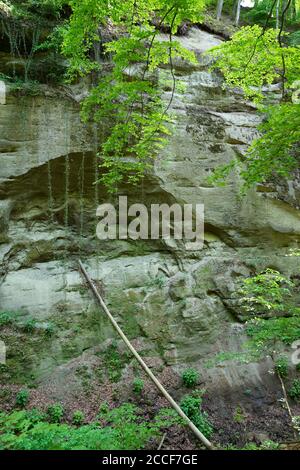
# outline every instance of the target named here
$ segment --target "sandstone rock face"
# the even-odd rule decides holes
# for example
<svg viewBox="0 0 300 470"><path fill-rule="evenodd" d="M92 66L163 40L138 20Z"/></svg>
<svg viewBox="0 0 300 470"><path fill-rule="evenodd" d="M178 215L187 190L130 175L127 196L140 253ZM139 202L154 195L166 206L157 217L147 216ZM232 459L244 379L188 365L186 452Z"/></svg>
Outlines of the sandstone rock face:
<svg viewBox="0 0 300 470"><path fill-rule="evenodd" d="M110 308L130 338L142 339L143 348L180 370L188 364L200 369L209 387L234 390L250 385L262 389L270 364L267 358L263 363L238 366L232 361L207 368L206 364L218 353L232 348L239 350L244 340L243 326L238 323L239 310L235 292L241 278L270 266L290 275L298 273L297 258L285 256L291 246L296 246L300 236L300 217L297 209L299 190L296 182L289 182L289 200L284 200L275 186L271 192L251 190L243 199L239 195L240 182L238 174L233 175L228 186L220 188L208 185L207 178L213 168L245 154L248 144L256 137L260 118L251 103L245 102L239 92L225 90L220 77L208 71L209 58L202 53L220 42L219 38L194 28L182 40L184 45L195 51L200 59L198 67L176 62L175 74L185 86L185 93L176 93L171 109L177 116L177 123L169 145L155 163L152 173L139 188L133 188L129 195L130 202L156 203L205 204L205 244L202 250L193 252L185 250L184 244L159 241L135 241L127 240L101 242L95 238L97 204L108 200L103 188L93 185L98 171L94 150L97 144L95 133L81 124L76 103L56 96L46 96L17 98L9 95L5 105L0 105L1 145L0 164L0 256L1 264L0 311L18 311L22 320L33 316L42 325L50 321L54 326L54 335L36 351L32 366L40 380L55 376L55 369L116 335L94 303L78 272L78 257L83 260ZM14 353L12 346L8 351L8 364ZM166 102L170 97L171 91L166 91Z"/></svg>
<svg viewBox="0 0 300 470"><path fill-rule="evenodd" d="M32 97L28 96L14 96L10 94L8 86L4 92L6 93L5 103L0 105L0 121L1 125L0 148L1 165L0 170L0 182L24 174L32 168L37 167L51 160L70 153L80 152L90 150L94 151L92 130L84 126L80 120L78 103L57 92L50 92L45 86L45 95Z"/></svg>

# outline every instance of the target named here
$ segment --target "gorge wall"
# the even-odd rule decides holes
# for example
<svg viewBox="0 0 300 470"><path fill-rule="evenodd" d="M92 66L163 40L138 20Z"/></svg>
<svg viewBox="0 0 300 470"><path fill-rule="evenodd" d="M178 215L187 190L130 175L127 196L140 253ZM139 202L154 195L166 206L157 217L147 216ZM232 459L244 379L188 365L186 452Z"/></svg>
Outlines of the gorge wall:
<svg viewBox="0 0 300 470"><path fill-rule="evenodd" d="M231 400L243 400L245 390L250 390L254 403L266 399L269 390L278 390L277 380L268 373L272 362L269 357L259 363L240 364L230 360L214 364L216 354L228 351L238 351L245 340L240 315L236 289L242 277L271 266L288 275L298 275L297 258L287 256L291 247L298 245L300 234L300 187L297 178L283 187L272 185L261 186L241 198L239 176L235 173L226 187L214 187L206 182L213 168L236 157L243 159L248 145L257 135L257 126L261 119L252 104L244 100L239 90L224 89L221 77L209 71L209 57L202 53L222 41L218 37L193 27L181 40L185 46L195 51L199 59L199 65L175 64L175 74L185 86L185 91L176 93L172 105L177 121L171 140L140 187L120 188L120 194L127 194L131 203L205 203L205 245L200 252L187 251L183 242L166 241L99 241L96 237L96 206L109 198L102 186L93 184L99 174L96 150L102 131L80 123L78 100L82 91L72 87L57 90L44 86L38 96L19 96L7 91L6 104L0 104L0 311L19 312L18 322L23 323L34 317L38 332L53 326L53 334L45 336L6 332L3 338L7 345L7 366L3 379L13 382L32 381L38 384L54 384L56 399L84 386L77 368L84 366L90 375L100 370L106 377L108 369L105 357L117 336L99 310L78 271L78 258L82 260L103 294L107 304L138 349L158 372L167 367L175 373L191 365L199 369L206 388ZM120 381L129 373L125 361L120 367ZM120 355L124 353L123 345L117 340ZM169 99L172 90L165 88L165 97Z"/></svg>

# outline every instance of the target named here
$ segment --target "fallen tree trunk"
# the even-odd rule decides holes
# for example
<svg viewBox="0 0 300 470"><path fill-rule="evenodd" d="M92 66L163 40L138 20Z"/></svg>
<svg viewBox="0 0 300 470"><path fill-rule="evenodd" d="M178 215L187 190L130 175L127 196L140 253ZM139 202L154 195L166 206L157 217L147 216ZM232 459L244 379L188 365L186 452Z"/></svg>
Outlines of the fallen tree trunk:
<svg viewBox="0 0 300 470"><path fill-rule="evenodd" d="M148 376L158 389L187 425L191 429L195 435L202 443L207 449L212 449L213 447L211 443L199 430L192 422L183 411L180 407L165 389L146 364L136 350L132 345L115 320L106 305L93 282L89 276L81 261L79 259L79 264L81 271L94 294L97 300L101 306L115 329L120 336L123 340L128 348L139 363Z"/></svg>

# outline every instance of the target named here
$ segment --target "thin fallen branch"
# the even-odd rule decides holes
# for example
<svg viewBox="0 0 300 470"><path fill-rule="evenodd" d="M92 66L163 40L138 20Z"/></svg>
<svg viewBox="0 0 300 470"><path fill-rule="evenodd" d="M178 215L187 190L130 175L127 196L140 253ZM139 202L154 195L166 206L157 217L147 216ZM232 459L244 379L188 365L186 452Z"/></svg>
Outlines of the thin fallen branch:
<svg viewBox="0 0 300 470"><path fill-rule="evenodd" d="M159 445L157 449L157 450L161 450L163 444L167 435L166 431L163 435Z"/></svg>
<svg viewBox="0 0 300 470"><path fill-rule="evenodd" d="M95 285L89 276L81 261L79 260L80 269L97 300L106 314L110 321L113 326L119 335L123 340L130 351L139 363L151 380L187 425L191 429L195 435L202 443L207 449L214 449L211 443L199 430L186 415L183 411L162 385L152 372L132 345L117 323L107 307L104 301L98 291Z"/></svg>
<svg viewBox="0 0 300 470"><path fill-rule="evenodd" d="M294 417L292 413L291 408L290 408L287 394L284 382L280 374L281 373L277 373L277 375L280 381L284 397L284 398L288 413L290 417L292 425L293 425L293 417ZM297 434L294 428L294 434L295 438L297 438Z"/></svg>

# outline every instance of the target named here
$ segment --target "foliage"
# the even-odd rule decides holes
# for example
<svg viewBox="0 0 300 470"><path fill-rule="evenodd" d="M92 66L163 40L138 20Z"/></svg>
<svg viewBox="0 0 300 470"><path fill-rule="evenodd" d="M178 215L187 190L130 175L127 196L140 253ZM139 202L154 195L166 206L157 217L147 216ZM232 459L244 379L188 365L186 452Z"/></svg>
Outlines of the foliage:
<svg viewBox="0 0 300 470"><path fill-rule="evenodd" d="M246 97L253 99L257 102L261 102L264 96L262 90L265 84L271 84L276 80L281 80L284 73L286 86L291 86L294 81L300 77L299 48L294 46L282 47L278 39L278 30L270 29L265 30L257 25L243 27L233 35L230 41L225 42L209 51L209 54L216 58L212 68L221 70L225 77L228 87L239 87L243 89Z"/></svg>
<svg viewBox="0 0 300 470"><path fill-rule="evenodd" d="M123 354L119 352L117 347L115 344L111 344L106 350L104 354L104 359L109 378L113 382L117 382L120 380L124 366L128 359L128 354L126 353Z"/></svg>
<svg viewBox="0 0 300 470"><path fill-rule="evenodd" d="M255 315L271 316L278 313L289 314L294 314L299 313L299 309L293 303L289 303L293 293L294 283L285 276L273 269L269 268L255 276L247 278L243 281L243 286L238 292L241 297L242 306L248 314Z"/></svg>
<svg viewBox="0 0 300 470"><path fill-rule="evenodd" d="M140 395L142 393L144 386L144 381L142 379L138 378L137 378L133 380L132 387L135 394Z"/></svg>
<svg viewBox="0 0 300 470"><path fill-rule="evenodd" d="M243 410L240 406L237 406L234 413L233 418L233 419L235 422L240 424L244 422L245 418L245 416Z"/></svg>
<svg viewBox="0 0 300 470"><path fill-rule="evenodd" d="M20 407L21 408L25 408L29 400L29 391L25 389L23 389L19 391L16 396L16 405Z"/></svg>
<svg viewBox="0 0 300 470"><path fill-rule="evenodd" d="M300 338L300 322L298 316L294 316L290 317L280 317L267 319L253 319L246 323L246 332L250 339L249 345L260 350L274 347L274 343L279 342L289 345Z"/></svg>
<svg viewBox="0 0 300 470"><path fill-rule="evenodd" d="M50 405L47 410L47 412L49 419L51 423L60 423L62 419L64 414L64 410L62 405L58 403L56 404Z"/></svg>
<svg viewBox="0 0 300 470"><path fill-rule="evenodd" d="M288 361L286 357L282 356L275 361L275 370L278 375L282 378L286 378L288 375Z"/></svg>
<svg viewBox="0 0 300 470"><path fill-rule="evenodd" d="M262 354L273 352L279 346L283 344L290 345L300 338L300 329L299 308L291 302L292 290L295 287L293 282L288 279L277 271L271 269L267 269L258 275L245 279L242 287L238 292L241 298L242 307L246 313L254 317L247 321L245 327L245 331L249 339L244 345L244 350L240 352L223 352L218 354L213 364L222 362L226 360L237 360L241 363L259 359ZM282 361L279 361L279 368ZM271 316L276 314L281 316ZM282 371L284 367L283 360Z"/></svg>
<svg viewBox="0 0 300 470"><path fill-rule="evenodd" d="M15 19L17 19L42 23L46 23L49 18L54 19L59 18L59 13L62 7L65 2L62 0L28 0L24 1L20 0L5 0L3 3L9 7L12 14Z"/></svg>
<svg viewBox="0 0 300 470"><path fill-rule="evenodd" d="M0 414L0 449L29 450L127 450L142 449L151 437L158 435L158 427L153 423L148 424L140 420L137 414L138 409L130 404L126 404L109 411L106 416L107 421L104 426L99 423L94 423L78 427L73 427L65 424L55 423L50 423L43 421L33 422L28 413L24 411L9 414L3 413Z"/></svg>
<svg viewBox="0 0 300 470"><path fill-rule="evenodd" d="M198 384L197 383L199 379L199 372L195 369L191 368L187 368L182 374L182 380L185 386L189 388L191 388Z"/></svg>
<svg viewBox="0 0 300 470"><path fill-rule="evenodd" d="M262 133L262 137L254 141L249 149L245 167L241 172L247 188L258 182L269 181L273 176L288 177L293 170L298 167L298 161L300 154L300 149L299 145L300 139L300 104L292 103L288 103L270 107L266 110L267 120L259 127Z"/></svg>
<svg viewBox="0 0 300 470"><path fill-rule="evenodd" d="M217 168L209 179L210 183L216 183L222 185L234 168L238 168L244 181L243 190L247 189L257 183L269 181L276 176L281 178L289 176L293 170L297 168L300 154L300 104L296 103L287 103L265 108L266 120L259 126L262 136L254 141L250 146L247 153L247 159L241 163L237 160L233 160L228 164Z"/></svg>
<svg viewBox="0 0 300 470"><path fill-rule="evenodd" d="M180 407L188 417L195 425L204 435L205 437L210 438L213 433L213 428L209 421L206 412L201 411L202 399L200 396L194 395L187 395L180 401Z"/></svg>
<svg viewBox="0 0 300 470"><path fill-rule="evenodd" d="M137 183L151 166L153 159L165 143L170 130L166 123L170 119L166 116L171 103L164 105L155 75L157 68L162 64L169 64L171 70L170 75L172 82L172 97L175 91L176 81L173 68L174 58L178 56L186 60L195 61L194 55L172 38L182 21L187 20L196 22L200 19L204 6L204 0L134 0L109 2L105 0L96 2L92 0L70 0L69 4L73 8L69 26L64 35L63 53L70 59L69 75L71 79L78 75L83 76L99 69L100 65L91 52L98 44L102 45L102 53L109 54L112 59L113 67L111 73L101 76L100 80L83 103L82 116L85 121L92 119L97 122L101 122L109 131L99 154L104 172L100 180L112 193L121 182ZM101 43L101 31L109 26L119 33L119 38L105 44ZM157 38L158 31L153 24L154 16L158 18L159 27L170 28L169 39L162 41Z"/></svg>
<svg viewBox="0 0 300 470"><path fill-rule="evenodd" d="M300 380L298 379L294 379L292 383L291 387L289 390L289 395L292 399L297 400L299 400L300 398Z"/></svg>
<svg viewBox="0 0 300 470"><path fill-rule="evenodd" d="M4 326L8 325L14 322L17 316L17 314L13 312L0 312L0 328Z"/></svg>
<svg viewBox="0 0 300 470"><path fill-rule="evenodd" d="M72 419L72 423L75 425L79 426L83 423L84 419L84 413L79 410L76 410L73 414Z"/></svg>
<svg viewBox="0 0 300 470"><path fill-rule="evenodd" d="M243 15L244 19L251 24L257 24L263 26L265 25L268 19L268 27L275 27L276 23L276 19L274 15L269 18L270 13L271 9L274 4L274 0L262 0L255 3L254 7L252 8Z"/></svg>
<svg viewBox="0 0 300 470"><path fill-rule="evenodd" d="M288 35L288 41L289 45L294 46L300 46L300 31L296 31Z"/></svg>
<svg viewBox="0 0 300 470"><path fill-rule="evenodd" d="M287 33L272 29L267 29L255 25L241 28L238 32L234 34L231 40L220 45L209 52L216 58L212 68L221 70L229 87L241 87L246 97L252 99L257 103L265 102L267 96L263 91L264 85L270 85L277 82L281 83L283 101L288 99L288 92L300 78L300 49L293 39L289 40ZM260 127L262 136L254 141L248 150L245 161L241 162L234 160L224 166L217 168L209 179L211 183L222 183L229 175L233 169L238 168L245 183L244 190L257 183L268 181L273 177L287 177L298 166L300 131L300 104L296 103L284 102L279 104L265 107L260 105L260 110L266 114L266 118Z"/></svg>
<svg viewBox="0 0 300 470"><path fill-rule="evenodd" d="M29 318L25 323L23 326L24 331L28 333L33 332L36 328L36 323L37 323L35 319L33 318Z"/></svg>
<svg viewBox="0 0 300 470"><path fill-rule="evenodd" d="M279 448L279 444L271 440L266 440L262 442L261 446L258 446L256 443L252 442L247 443L241 448L236 447L238 446L230 445L226 446L226 448L221 450L241 451L239 450L252 450L256 451L263 450L278 450Z"/></svg>
<svg viewBox="0 0 300 470"><path fill-rule="evenodd" d="M300 416L296 415L298 416L293 416L292 421L293 427L299 434L300 436Z"/></svg>

